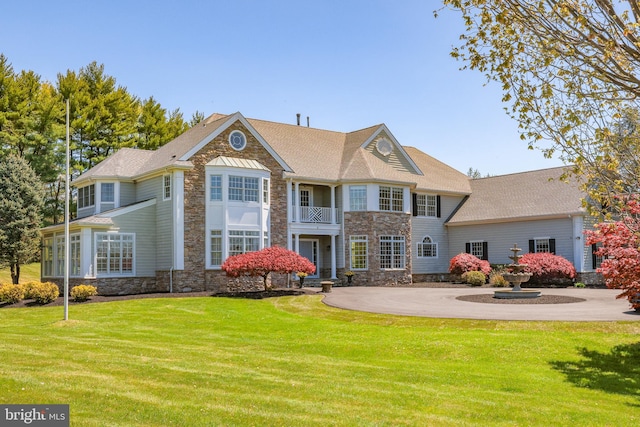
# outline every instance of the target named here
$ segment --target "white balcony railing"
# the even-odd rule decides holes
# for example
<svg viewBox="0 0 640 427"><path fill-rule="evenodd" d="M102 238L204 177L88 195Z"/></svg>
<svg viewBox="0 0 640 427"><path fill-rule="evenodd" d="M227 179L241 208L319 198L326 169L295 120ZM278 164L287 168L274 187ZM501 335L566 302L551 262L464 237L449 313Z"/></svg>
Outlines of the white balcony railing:
<svg viewBox="0 0 640 427"><path fill-rule="evenodd" d="M331 208L325 207L299 207L299 221L305 223L325 223L330 224L332 223L331 214ZM337 221L337 219L337 208L335 217Z"/></svg>

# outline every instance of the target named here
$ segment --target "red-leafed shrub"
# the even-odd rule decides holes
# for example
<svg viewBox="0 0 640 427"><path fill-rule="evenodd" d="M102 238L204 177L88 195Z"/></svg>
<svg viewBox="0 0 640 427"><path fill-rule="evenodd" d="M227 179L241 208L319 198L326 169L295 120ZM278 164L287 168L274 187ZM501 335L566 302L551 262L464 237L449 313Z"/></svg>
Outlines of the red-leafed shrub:
<svg viewBox="0 0 640 427"><path fill-rule="evenodd" d="M236 277L243 275L263 277L264 286L266 291L268 289L267 280L269 273L284 273L301 272L311 274L315 272L315 267L311 261L293 251L277 246L273 246L258 251L232 256L223 263L221 267L229 276Z"/></svg>
<svg viewBox="0 0 640 427"><path fill-rule="evenodd" d="M571 262L561 256L550 253L541 252L539 253L528 253L520 257L519 264L526 265L524 271L533 274L529 282L536 283L550 283L566 281L574 278L576 274L575 268Z"/></svg>
<svg viewBox="0 0 640 427"><path fill-rule="evenodd" d="M600 267L596 271L602 274L605 279L605 284L610 288L620 289L624 290L616 298L626 298L636 310L640 310L640 203L637 196L628 200L621 214L621 220L614 222L604 222L596 225L595 230L586 232L586 243L590 245L597 244L601 245L595 254L603 257Z"/></svg>
<svg viewBox="0 0 640 427"><path fill-rule="evenodd" d="M457 275L461 275L469 271L480 271L488 276L491 272L491 268L489 262L485 260L482 260L475 256L467 253L461 253L451 258L449 268L449 273Z"/></svg>

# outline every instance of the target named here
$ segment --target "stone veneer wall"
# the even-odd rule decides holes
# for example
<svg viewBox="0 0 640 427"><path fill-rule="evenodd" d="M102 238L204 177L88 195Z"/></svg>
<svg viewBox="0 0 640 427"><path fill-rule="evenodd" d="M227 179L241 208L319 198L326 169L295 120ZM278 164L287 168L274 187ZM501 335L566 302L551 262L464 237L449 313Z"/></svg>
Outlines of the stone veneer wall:
<svg viewBox="0 0 640 427"><path fill-rule="evenodd" d="M359 286L400 286L412 283L411 266L411 253L412 249L411 232L411 214L403 213L379 212L344 212L344 221L345 257L348 268L350 264L349 241L351 235L368 235L368 271L354 271L356 275L351 284ZM405 270L381 270L380 265L380 251L379 237L388 235L403 235L405 239Z"/></svg>
<svg viewBox="0 0 640 427"><path fill-rule="evenodd" d="M155 277L122 277L120 278L100 278L96 279L74 278L69 278L69 289L82 284L96 286L99 295L107 296L152 293L160 293L167 292L170 290L162 284L157 282ZM64 279L60 278L50 279L48 278L44 280L57 284L62 295L64 288Z"/></svg>
<svg viewBox="0 0 640 427"><path fill-rule="evenodd" d="M184 198L185 208L184 215L185 249L184 254L185 260L184 271L174 271L173 284L174 292L193 291L214 291L223 292L240 287L245 288L247 284L239 284L237 280L226 277L223 271L206 270L205 237L205 205L206 201L205 188L205 165L217 156L223 156L256 160L270 170L270 245L287 246L287 196L286 183L283 177L283 169L269 153L238 120L194 155L189 160L195 165L192 170L185 172L184 183ZM235 151L228 143L228 135L235 130L241 130L247 138L247 145L243 151Z"/></svg>

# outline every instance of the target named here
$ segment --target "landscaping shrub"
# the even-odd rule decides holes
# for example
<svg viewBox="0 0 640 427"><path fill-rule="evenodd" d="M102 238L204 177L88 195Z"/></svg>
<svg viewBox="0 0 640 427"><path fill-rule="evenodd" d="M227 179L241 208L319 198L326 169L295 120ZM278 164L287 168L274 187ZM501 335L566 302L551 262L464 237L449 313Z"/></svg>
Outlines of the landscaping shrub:
<svg viewBox="0 0 640 427"><path fill-rule="evenodd" d="M469 271L462 274L462 278L463 282L467 283L473 286L480 286L484 285L486 281L486 277L484 273L480 271Z"/></svg>
<svg viewBox="0 0 640 427"><path fill-rule="evenodd" d="M0 302L4 303L13 304L18 302L24 299L24 289L22 285L8 284L0 284Z"/></svg>
<svg viewBox="0 0 640 427"><path fill-rule="evenodd" d="M450 261L449 272L456 275L461 275L469 271L480 271L486 275L490 275L491 269L489 262L485 260L481 260L475 256L467 253L460 253L452 258Z"/></svg>
<svg viewBox="0 0 640 427"><path fill-rule="evenodd" d="M74 301L78 302L82 302L87 301L89 297L97 295L97 289L95 286L82 284L76 286L71 289L71 297Z"/></svg>
<svg viewBox="0 0 640 427"><path fill-rule="evenodd" d="M22 284L24 291L24 299L34 299L35 297L35 293L37 288L41 283L42 282L34 281L30 281Z"/></svg>
<svg viewBox="0 0 640 427"><path fill-rule="evenodd" d="M52 302L59 297L59 289L57 285L51 282L44 282L42 283L37 283L32 286L30 290L31 293L30 296L36 303L41 304L47 304Z"/></svg>
<svg viewBox="0 0 640 427"><path fill-rule="evenodd" d="M561 256L555 255L551 253L528 253L521 257L519 263L527 266L524 271L533 274L529 282L538 283L554 283L566 281L572 279L576 276L576 270L572 263Z"/></svg>
<svg viewBox="0 0 640 427"><path fill-rule="evenodd" d="M490 275L489 278L489 282L492 286L497 287L508 287L510 284L503 276L501 271L493 270Z"/></svg>

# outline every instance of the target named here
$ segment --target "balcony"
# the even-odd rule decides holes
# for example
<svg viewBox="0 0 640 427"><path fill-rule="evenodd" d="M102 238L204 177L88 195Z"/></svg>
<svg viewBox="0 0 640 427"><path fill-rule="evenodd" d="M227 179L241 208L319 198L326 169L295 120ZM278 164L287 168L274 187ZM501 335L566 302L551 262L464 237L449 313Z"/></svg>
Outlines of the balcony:
<svg viewBox="0 0 640 427"><path fill-rule="evenodd" d="M299 218L299 222L304 223L315 223L330 224L332 223L331 212L332 209L328 207L308 207L304 206L299 208L297 218ZM333 209L335 210L335 218L337 224L337 209Z"/></svg>

